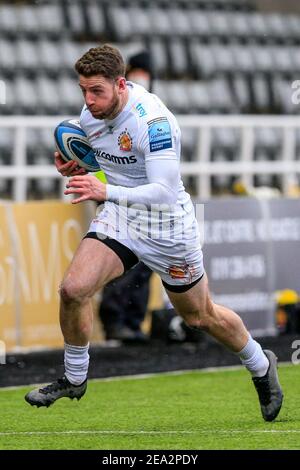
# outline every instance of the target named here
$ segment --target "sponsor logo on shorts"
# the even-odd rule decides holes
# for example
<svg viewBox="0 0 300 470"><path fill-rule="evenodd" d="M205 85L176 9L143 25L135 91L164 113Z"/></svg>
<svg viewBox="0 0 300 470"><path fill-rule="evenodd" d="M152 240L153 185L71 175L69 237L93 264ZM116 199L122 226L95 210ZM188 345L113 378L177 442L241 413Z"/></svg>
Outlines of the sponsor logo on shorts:
<svg viewBox="0 0 300 470"><path fill-rule="evenodd" d="M170 125L168 119L165 117L161 117L152 120L148 122L148 133L150 149L150 152L154 152L163 149L172 148L172 138Z"/></svg>
<svg viewBox="0 0 300 470"><path fill-rule="evenodd" d="M118 144L121 151L127 151L127 152L131 151L132 147L132 139L127 129L126 129L119 135L118 140Z"/></svg>
<svg viewBox="0 0 300 470"><path fill-rule="evenodd" d="M189 282L192 282L193 277L195 274L195 268L192 266L188 264L185 264L177 266L175 265L170 266L167 270L168 274L170 275L172 279L183 279L188 278Z"/></svg>
<svg viewBox="0 0 300 470"><path fill-rule="evenodd" d="M188 265L178 266L173 266L175 265L168 267L168 274L174 279L180 279L185 278L188 273Z"/></svg>

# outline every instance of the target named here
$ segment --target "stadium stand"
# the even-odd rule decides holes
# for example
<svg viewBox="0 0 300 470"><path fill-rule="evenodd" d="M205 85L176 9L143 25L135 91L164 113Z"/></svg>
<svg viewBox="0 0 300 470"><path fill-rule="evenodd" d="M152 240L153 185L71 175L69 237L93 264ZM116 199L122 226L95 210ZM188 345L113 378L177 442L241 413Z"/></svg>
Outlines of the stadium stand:
<svg viewBox="0 0 300 470"><path fill-rule="evenodd" d="M148 2L141 0L75 0L71 1L54 0L36 2L28 1L0 2L0 78L7 83L7 105L1 107L1 114L75 115L79 113L82 101L73 67L75 60L87 49L101 42L115 43L125 56L146 47L151 53L155 77L154 90L166 103L174 113L187 114L244 114L297 114L300 108L291 104L291 83L300 71L300 14L257 11L254 1L246 0L155 0ZM191 129L183 139L184 159L190 159L194 149L194 133ZM48 159L52 150L45 132L41 132L43 155ZM9 139L0 138L1 159L7 157L10 145ZM236 155L238 151L232 139L231 152ZM225 145L221 144L222 155L228 155ZM216 149L221 146L217 140Z"/></svg>

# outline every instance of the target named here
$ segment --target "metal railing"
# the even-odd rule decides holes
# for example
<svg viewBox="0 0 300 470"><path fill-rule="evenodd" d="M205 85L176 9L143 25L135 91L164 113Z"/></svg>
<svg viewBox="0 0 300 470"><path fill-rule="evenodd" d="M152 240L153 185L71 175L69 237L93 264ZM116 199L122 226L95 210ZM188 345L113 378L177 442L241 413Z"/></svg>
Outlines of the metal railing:
<svg viewBox="0 0 300 470"><path fill-rule="evenodd" d="M198 129L196 160L181 163L181 175L196 177L197 197L204 199L209 198L211 194L211 176L222 175L238 175L245 184L251 186L256 175L265 174L278 175L281 179L283 195L287 195L289 187L296 183L296 178L300 171L300 161L296 160L296 129L300 129L300 117L288 116L264 116L224 115L220 116L178 116L178 120L183 132L186 127ZM56 125L64 119L69 119L71 116L53 116L49 117L39 116L17 116L13 117L0 117L0 129L15 129L12 164L1 166L0 179L13 179L13 200L18 201L26 200L26 187L29 179L47 178L61 178L61 197L64 198L63 193L65 182L58 173L53 165L28 165L26 158L26 129L31 128L45 128L54 129ZM212 146L211 131L215 128L232 128L239 129L241 133L241 145L240 158L235 161L212 161ZM281 156L276 160L254 160L254 132L256 128L272 128L281 129L283 133Z"/></svg>

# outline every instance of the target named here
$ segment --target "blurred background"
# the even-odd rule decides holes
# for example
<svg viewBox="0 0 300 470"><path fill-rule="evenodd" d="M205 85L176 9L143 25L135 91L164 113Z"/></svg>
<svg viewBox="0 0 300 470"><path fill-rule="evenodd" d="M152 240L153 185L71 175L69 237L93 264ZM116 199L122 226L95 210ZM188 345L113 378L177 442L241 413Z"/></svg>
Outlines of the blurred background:
<svg viewBox="0 0 300 470"><path fill-rule="evenodd" d="M299 180L300 158L300 4L291 0L135 0L9 1L0 1L0 166L0 251L0 303L3 312L0 317L0 334L10 350L28 347L56 347L61 344L55 311L58 300L55 286L84 230L90 207L75 214L65 207L63 192L65 182L53 167L53 129L62 119L80 115L83 100L72 65L89 48L107 42L118 46L126 60L143 50L149 52L153 67L153 90L177 116L182 129L182 172L184 183L196 203L205 202L204 256L214 298L237 309L255 336L274 336L300 332L298 297L300 256ZM152 279L149 309L155 315L152 336L184 341L188 335L174 318L171 334L168 328L174 316L161 317L168 304L162 296L158 279ZM143 329L151 335L151 319L147 319Z"/></svg>
<svg viewBox="0 0 300 470"><path fill-rule="evenodd" d="M78 115L82 105L82 99L73 67L75 61L83 52L100 43L109 42L119 47L125 58L144 49L151 54L154 78L153 89L173 112L190 118L179 120L184 124L182 162L205 161L218 163L214 167L208 164L201 171L193 166L182 166L185 182L192 193L203 197L231 192L233 183L241 177L241 166L235 164L243 158L249 166L242 180L249 185L275 187L286 194L297 191L299 166L295 166L295 177L286 174L290 167L288 162L273 165L273 175L269 165L264 165L264 161L298 160L300 152L300 134L297 124L295 135L286 140L295 139L288 149L283 130L287 127L282 120L255 120L254 115L297 116L299 112L298 97L300 66L299 46L300 40L300 15L298 2L287 1L221 0L153 0L102 0L42 1L0 1L0 74L3 96L5 84L5 105L1 99L1 116L35 116ZM32 121L28 118L26 122L26 165L43 165L52 162L53 140L45 120ZM16 189L11 178L2 176L0 182L0 197L21 199L59 197L59 179L41 180L27 178L26 187ZM10 121L2 118L0 126L0 156L2 165L12 164L16 124L6 124L5 131L2 124ZM195 120L194 115L223 115L218 121L209 119ZM211 133L199 139L199 129L211 125ZM253 115L253 120L230 119L233 115ZM48 120L51 129L57 120ZM298 122L291 120L289 129ZM206 173L200 182L198 177ZM253 160L261 166L252 165Z"/></svg>

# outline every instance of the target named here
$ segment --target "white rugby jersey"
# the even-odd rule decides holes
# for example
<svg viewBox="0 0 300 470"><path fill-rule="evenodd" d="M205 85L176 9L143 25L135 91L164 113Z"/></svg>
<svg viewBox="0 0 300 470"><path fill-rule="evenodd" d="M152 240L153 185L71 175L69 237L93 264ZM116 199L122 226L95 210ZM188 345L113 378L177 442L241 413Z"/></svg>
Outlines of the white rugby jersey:
<svg viewBox="0 0 300 470"><path fill-rule="evenodd" d="M166 210L173 216L181 217L188 214L193 215L193 209L190 197L186 192L180 177L179 169L180 159L180 131L176 118L166 107L158 97L139 85L127 82L129 93L129 100L121 112L114 120L103 120L95 119L85 105L80 116L80 124L86 133L96 155L98 161L107 178L107 193L108 199L105 203L105 208L110 211L119 211L123 203L134 204L142 204L148 208L152 205L163 204L172 205L172 209Z"/></svg>

